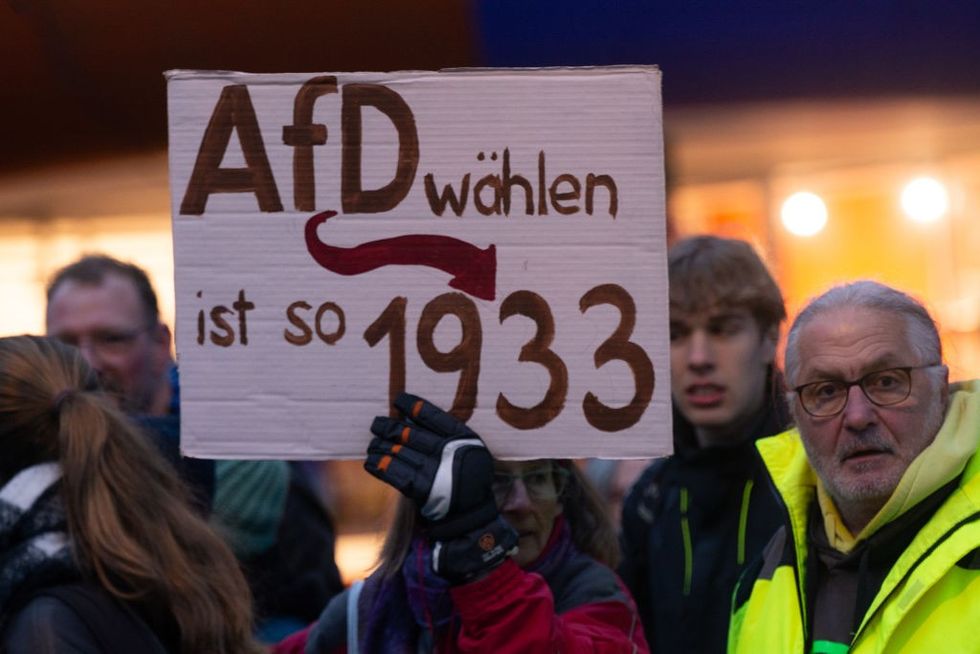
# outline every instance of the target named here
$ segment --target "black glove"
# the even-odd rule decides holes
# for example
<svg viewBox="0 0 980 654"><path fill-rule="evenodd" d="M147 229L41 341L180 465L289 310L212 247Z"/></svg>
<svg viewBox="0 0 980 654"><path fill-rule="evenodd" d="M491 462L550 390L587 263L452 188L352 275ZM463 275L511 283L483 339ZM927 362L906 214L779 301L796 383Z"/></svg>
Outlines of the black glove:
<svg viewBox="0 0 980 654"><path fill-rule="evenodd" d="M498 514L492 491L493 459L480 437L463 423L429 402L402 392L394 402L402 418L376 417L371 427L373 435L364 467L371 474L392 486L416 503L433 548L433 566L437 574L457 583L472 578L502 562L517 546L517 534Z"/></svg>

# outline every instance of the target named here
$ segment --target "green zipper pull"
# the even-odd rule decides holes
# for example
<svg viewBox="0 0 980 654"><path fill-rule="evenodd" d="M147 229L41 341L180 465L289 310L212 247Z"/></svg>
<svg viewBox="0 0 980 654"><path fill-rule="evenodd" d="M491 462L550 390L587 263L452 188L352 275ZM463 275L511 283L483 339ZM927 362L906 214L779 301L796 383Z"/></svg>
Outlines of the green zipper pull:
<svg viewBox="0 0 980 654"><path fill-rule="evenodd" d="M811 654L846 654L849 652L850 646L847 644L823 640L818 640L813 642Z"/></svg>

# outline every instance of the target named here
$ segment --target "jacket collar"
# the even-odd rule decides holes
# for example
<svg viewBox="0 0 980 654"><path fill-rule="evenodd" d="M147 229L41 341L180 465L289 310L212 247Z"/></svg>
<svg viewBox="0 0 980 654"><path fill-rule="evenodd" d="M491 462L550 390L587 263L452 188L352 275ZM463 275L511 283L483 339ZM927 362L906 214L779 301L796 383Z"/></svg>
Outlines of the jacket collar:
<svg viewBox="0 0 980 654"><path fill-rule="evenodd" d="M728 447L701 447L697 440L694 425L686 419L676 405L672 403L674 455L683 460L700 463L708 459L732 460L734 451L743 450L753 453L754 443L757 439L780 433L791 424L790 414L785 397L785 389L781 373L771 366L767 376L764 406L747 422L746 438Z"/></svg>

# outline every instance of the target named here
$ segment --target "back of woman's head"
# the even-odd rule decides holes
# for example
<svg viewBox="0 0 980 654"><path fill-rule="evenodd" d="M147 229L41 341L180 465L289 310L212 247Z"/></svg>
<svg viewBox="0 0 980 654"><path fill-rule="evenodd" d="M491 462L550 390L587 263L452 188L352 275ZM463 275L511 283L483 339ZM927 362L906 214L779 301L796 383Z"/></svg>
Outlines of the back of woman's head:
<svg viewBox="0 0 980 654"><path fill-rule="evenodd" d="M83 574L97 581L114 596L143 605L150 611L165 610L179 628L181 652L248 652L256 649L251 637L251 606L247 587L231 551L190 508L186 491L169 463L99 389L95 374L75 349L50 338L23 336L0 339L0 449L3 453L0 480L5 480L21 469L45 461L58 461L62 475L61 493L75 559Z"/></svg>
<svg viewBox="0 0 980 654"><path fill-rule="evenodd" d="M19 471L39 462L57 460L59 452L58 436L59 422L56 404L68 400L69 389L76 392L94 390L97 384L84 361L70 348L56 341L37 337L25 336L0 339L0 451L4 452L0 460L0 481L6 481ZM64 390L66 395L58 396Z"/></svg>

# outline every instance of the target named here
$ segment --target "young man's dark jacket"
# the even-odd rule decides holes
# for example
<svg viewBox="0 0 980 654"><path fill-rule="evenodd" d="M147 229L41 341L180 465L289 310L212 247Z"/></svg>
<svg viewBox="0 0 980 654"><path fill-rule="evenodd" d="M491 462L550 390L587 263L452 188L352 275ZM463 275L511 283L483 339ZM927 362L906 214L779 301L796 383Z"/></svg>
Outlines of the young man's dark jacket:
<svg viewBox="0 0 980 654"><path fill-rule="evenodd" d="M629 492L623 508L621 542L624 557L619 572L635 598L652 653L700 653L725 652L732 593L743 567L759 554L781 523L782 512L754 443L759 438L781 433L790 423L780 378L770 373L765 405L749 424L745 438L733 447L701 448L697 442L693 425L674 407L674 456L656 460L647 468Z"/></svg>

